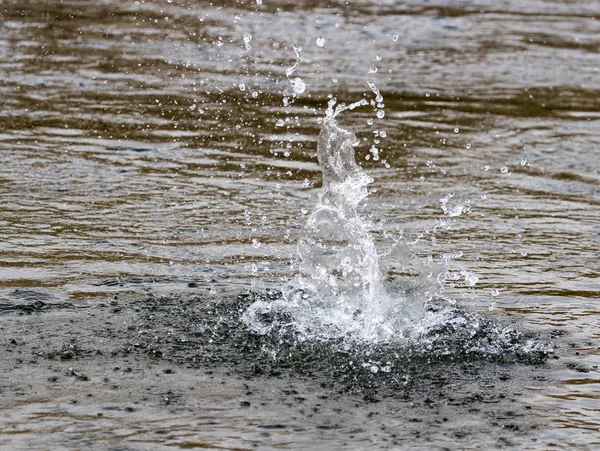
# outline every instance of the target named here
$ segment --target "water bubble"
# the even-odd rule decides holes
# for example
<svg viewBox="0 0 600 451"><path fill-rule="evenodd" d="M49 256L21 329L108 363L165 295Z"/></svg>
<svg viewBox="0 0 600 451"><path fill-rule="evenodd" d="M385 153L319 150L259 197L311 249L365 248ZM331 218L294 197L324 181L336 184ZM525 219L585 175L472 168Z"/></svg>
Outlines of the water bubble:
<svg viewBox="0 0 600 451"><path fill-rule="evenodd" d="M508 173L508 168L506 166L502 166L501 168L501 172L505 174Z"/></svg>
<svg viewBox="0 0 600 451"><path fill-rule="evenodd" d="M261 0L256 0L256 4L260 6L261 4L262 6L263 1Z"/></svg>
<svg viewBox="0 0 600 451"><path fill-rule="evenodd" d="M325 39L323 37L319 37L316 39L316 43L318 47L323 47L325 43Z"/></svg>
<svg viewBox="0 0 600 451"><path fill-rule="evenodd" d="M368 72L371 73L376 73L378 70L378 68L374 66L370 67Z"/></svg>
<svg viewBox="0 0 600 451"><path fill-rule="evenodd" d="M382 58L380 54L377 54L375 58L377 61L381 61Z"/></svg>
<svg viewBox="0 0 600 451"><path fill-rule="evenodd" d="M241 91L245 91L246 87L244 83L242 82L241 84L240 82L238 86Z"/></svg>
<svg viewBox="0 0 600 451"><path fill-rule="evenodd" d="M426 92L425 95L426 97L430 97L430 93L428 92Z"/></svg>
<svg viewBox="0 0 600 451"><path fill-rule="evenodd" d="M469 143L467 144L465 145L467 146L465 146L467 150L471 149L472 145Z"/></svg>
<svg viewBox="0 0 600 451"><path fill-rule="evenodd" d="M256 99L258 96L258 92L254 91L253 93L252 91L252 97Z"/></svg>
<svg viewBox="0 0 600 451"><path fill-rule="evenodd" d="M276 127L281 127L285 125L285 121L283 119L279 119L276 123Z"/></svg>
<svg viewBox="0 0 600 451"><path fill-rule="evenodd" d="M376 116L380 119L382 119L385 115L385 114L384 110L380 109L378 111L377 109Z"/></svg>
<svg viewBox="0 0 600 451"><path fill-rule="evenodd" d="M454 133L459 133L459 131L460 131L458 127L457 127L455 128L454 129Z"/></svg>
<svg viewBox="0 0 600 451"><path fill-rule="evenodd" d="M368 120L367 118L367 124L369 125L373 125L374 122L373 119L369 118Z"/></svg>
<svg viewBox="0 0 600 451"><path fill-rule="evenodd" d="M484 171L488 171L490 167L489 168L489 164L488 166L487 164L483 166Z"/></svg>
<svg viewBox="0 0 600 451"><path fill-rule="evenodd" d="M490 291L491 296L494 297L498 296L500 293L498 289L496 288L492 288Z"/></svg>
<svg viewBox="0 0 600 451"><path fill-rule="evenodd" d="M254 238L252 240L252 247L255 248L259 248L261 245L262 244L258 239Z"/></svg>
<svg viewBox="0 0 600 451"><path fill-rule="evenodd" d="M381 130L379 134L381 138L386 138L387 136L387 135L386 131Z"/></svg>
<svg viewBox="0 0 600 451"><path fill-rule="evenodd" d="M338 81L338 79L336 78L332 78L332 82L335 83L339 82Z"/></svg>
<svg viewBox="0 0 600 451"><path fill-rule="evenodd" d="M393 39L394 42L398 41L399 37L399 35L398 34L394 34L392 39Z"/></svg>
<svg viewBox="0 0 600 451"><path fill-rule="evenodd" d="M522 159L520 163L522 167L523 166L527 163L527 160L526 159Z"/></svg>

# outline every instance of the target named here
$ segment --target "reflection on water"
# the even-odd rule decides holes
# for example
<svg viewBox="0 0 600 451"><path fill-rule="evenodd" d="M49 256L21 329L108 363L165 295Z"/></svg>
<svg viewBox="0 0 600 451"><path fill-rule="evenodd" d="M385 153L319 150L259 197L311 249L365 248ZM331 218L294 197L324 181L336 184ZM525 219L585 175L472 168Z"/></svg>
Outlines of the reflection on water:
<svg viewBox="0 0 600 451"><path fill-rule="evenodd" d="M0 195L0 299L11 302L30 295L56 301L82 301L112 293L151 291L224 292L253 284L267 287L290 274L290 261L295 258L297 238L316 199L321 177L315 155L319 124L329 93L346 102L372 95L364 81L372 77L385 98L385 117L378 119L371 110L356 110L342 118L363 140L356 157L375 181L367 215L373 221L378 245L386 242L385 235L401 233L413 241L420 257L458 254L450 270L473 272L479 279L472 289L459 279L447 287L447 294L498 317L510 317L532 328L567 330L570 346L548 371L549 386L538 394L539 413L550 425L543 440L592 447L594 438L586 432L600 425L598 409L598 330L600 178L598 172L600 97L597 20L600 10L595 1L467 2L438 1L330 3L269 1L221 2L160 1L74 2L5 0L0 6ZM300 64L293 74L307 85L296 97L285 72L296 60L293 45L302 46ZM377 139L381 150L377 161L369 150Z"/></svg>

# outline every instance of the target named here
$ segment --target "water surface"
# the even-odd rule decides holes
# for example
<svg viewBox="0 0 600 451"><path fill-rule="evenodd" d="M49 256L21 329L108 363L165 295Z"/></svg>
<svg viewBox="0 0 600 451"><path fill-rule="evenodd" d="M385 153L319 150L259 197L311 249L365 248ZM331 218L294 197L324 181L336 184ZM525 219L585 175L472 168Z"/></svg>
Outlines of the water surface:
<svg viewBox="0 0 600 451"><path fill-rule="evenodd" d="M557 342L559 359L552 359L540 368L542 384L530 390L528 370L512 368L519 381L512 386L517 406L529 405L542 426L523 438L517 434L508 445L424 433L415 445L429 446L426 438L447 447L515 446L524 449L594 448L600 446L596 433L600 427L599 234L600 71L598 22L600 8L595 1L469 2L440 1L382 2L249 2L122 1L70 2L6 0L0 4L0 195L0 299L8 305L39 300L48 303L100 303L115 295L135 299L148 293L215 296L276 287L290 274L298 236L315 202L322 178L315 155L319 124L330 94L347 103L374 96L365 81L372 78L383 94L385 117L377 118L372 108L356 109L339 120L364 140L356 154L364 170L375 179L364 214L373 220L376 242L382 251L390 244L385 232L421 239L415 249L419 258L461 254L451 262L451 271L471 270L479 279L473 288L464 287L464 280L447 281L446 295L493 318L514 322L533 332L565 331ZM42 411L64 412L65 406L31 396L22 404L6 399L17 424L45 433ZM275 440L270 447L299 446L309 437L325 449L340 438L333 428L318 440L313 433L297 431L289 441ZM182 413L165 416L159 405L157 419L141 416L146 428L173 428L174 417L191 424ZM292 46L301 45L301 63L290 78L301 77L307 89L296 97L286 72L297 60ZM238 421L217 413L231 431L238 431ZM211 444L227 448L234 445L218 435ZM249 448L253 441L244 435L234 446ZM18 443L20 434L4 435L5 443ZM380 149L378 160L368 151L373 144ZM69 437L71 430L56 429L58 437ZM2 386L7 394L14 374ZM185 433L208 434L197 429Z"/></svg>

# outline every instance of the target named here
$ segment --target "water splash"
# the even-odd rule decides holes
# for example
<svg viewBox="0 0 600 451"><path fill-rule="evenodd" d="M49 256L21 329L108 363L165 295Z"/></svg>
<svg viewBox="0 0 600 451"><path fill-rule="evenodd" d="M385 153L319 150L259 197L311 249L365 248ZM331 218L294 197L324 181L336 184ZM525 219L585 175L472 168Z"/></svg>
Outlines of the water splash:
<svg viewBox="0 0 600 451"><path fill-rule="evenodd" d="M283 291L283 298L271 303L257 302L245 314L246 321L252 329L260 333L267 333L273 325L262 320L276 311L283 312L293 319L293 327L308 336L325 338L338 337L375 342L396 340L420 334L427 326L426 305L441 288L446 262L437 265L431 260L425 277L419 271L410 273L410 280L400 277L390 280L385 276L389 270L398 274L415 265L409 262L413 257L401 236L383 256L383 265L370 232L371 224L358 212L358 206L369 196L367 187L373 180L356 162L354 148L360 143L354 133L339 126L336 118L344 111L370 104L366 99L348 105L341 103L336 106L336 99L331 99L323 119L317 147L317 154L322 173L323 183L317 203L307 221L297 246L299 258L299 274ZM384 99L374 83L369 79L368 84L375 95L378 107Z"/></svg>

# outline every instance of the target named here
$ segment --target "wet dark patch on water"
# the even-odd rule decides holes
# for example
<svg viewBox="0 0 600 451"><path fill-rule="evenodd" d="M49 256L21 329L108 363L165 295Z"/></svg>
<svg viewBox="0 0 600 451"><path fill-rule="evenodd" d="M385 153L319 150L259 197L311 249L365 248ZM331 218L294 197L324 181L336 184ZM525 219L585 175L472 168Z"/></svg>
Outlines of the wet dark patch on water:
<svg viewBox="0 0 600 451"><path fill-rule="evenodd" d="M552 349L550 338L512 328L472 312L435 303L430 309L445 309L449 322L430 330L422 338L410 342L377 344L352 342L344 339L311 340L299 334L292 326L292 319L280 314L267 319L274 325L268 334L262 335L249 330L241 316L251 304L258 300L277 300L281 293L258 293L217 300L183 296L147 297L140 306L139 322L131 328L135 338L123 347L124 354L141 353L154 358L167 360L191 368L225 367L246 378L267 377L293 377L310 378L337 392L363 396L365 400L375 401L383 397L429 399L431 403L455 401L450 395L454 382L474 377L495 367L490 385L495 377L510 381L510 366L520 364L539 365L544 363ZM482 402L494 402L503 393L471 393L472 399Z"/></svg>
<svg viewBox="0 0 600 451"><path fill-rule="evenodd" d="M293 331L284 315L271 318L274 325L269 334L258 335L247 328L241 317L249 305L258 300L276 300L280 294L263 292L217 297L188 294L109 299L104 302L74 305L54 303L24 316L14 309L1 316L0 328L6 344L0 349L7 373L0 380L0 392L18 400L62 396L61 411L77 409L89 416L98 411L107 422L110 415L129 415L137 429L153 409L177 409L177 416L193 414L203 419L195 399L210 399L221 389L216 418L202 421L219 422L219 427L248 428L262 440L290 435L322 437L321 433L339 440L365 440L368 448L388 442L398 445L414 439L422 443L450 441L463 444L485 441L499 447L522 443L540 427L522 396L529 390L539 390L549 383L547 358L554 355L542 351L527 352L529 342L550 344L551 334L533 334L456 307L451 310L455 322L431 331L429 339L402 345L349 345L343 340L309 341ZM154 438L159 430L171 430L166 424L159 427L151 421L145 427ZM497 343L496 353L477 350L485 340ZM432 309L448 307L441 304L433 304ZM247 418L247 424L240 425L239 418ZM481 437L482 429L492 437ZM87 443L83 437L76 443Z"/></svg>

